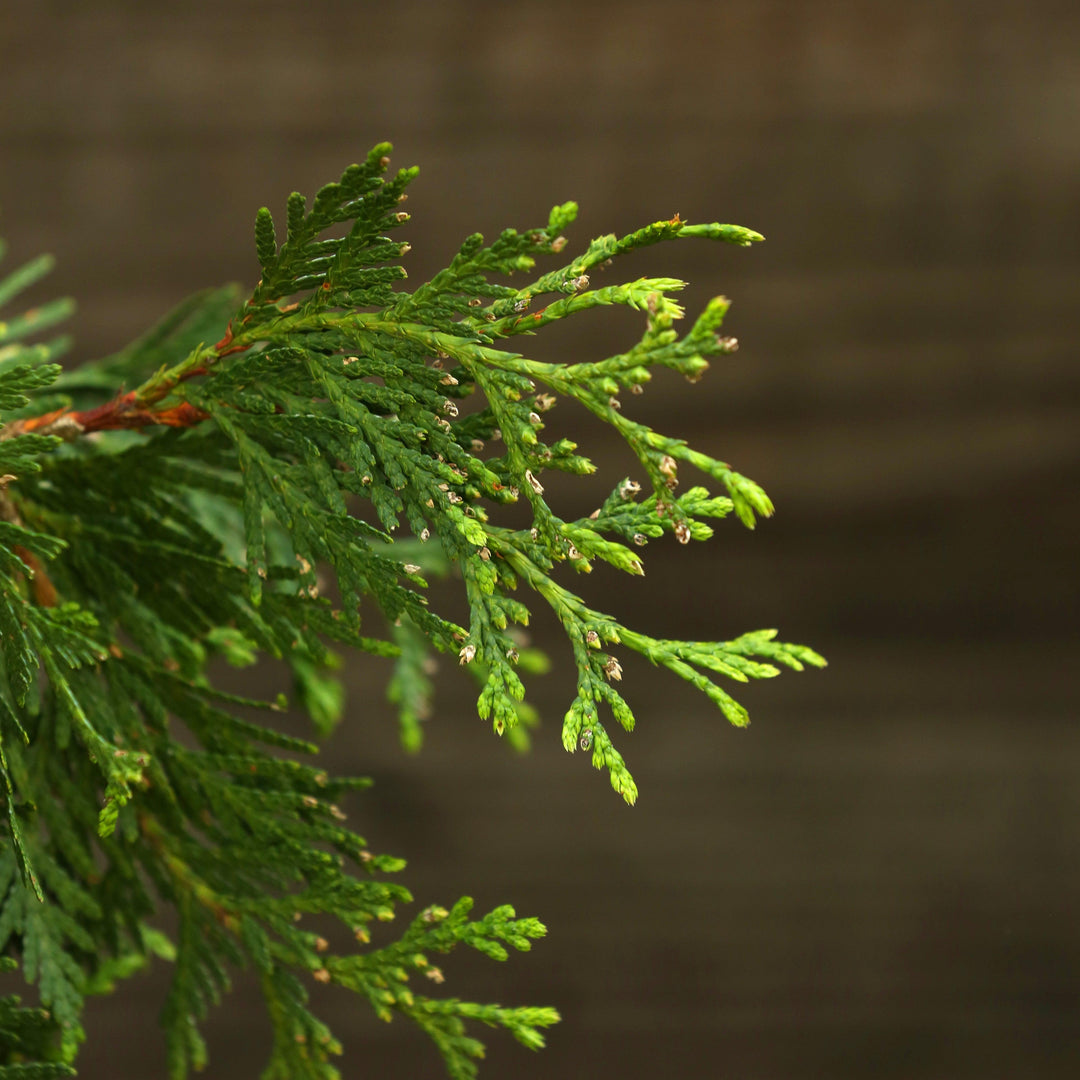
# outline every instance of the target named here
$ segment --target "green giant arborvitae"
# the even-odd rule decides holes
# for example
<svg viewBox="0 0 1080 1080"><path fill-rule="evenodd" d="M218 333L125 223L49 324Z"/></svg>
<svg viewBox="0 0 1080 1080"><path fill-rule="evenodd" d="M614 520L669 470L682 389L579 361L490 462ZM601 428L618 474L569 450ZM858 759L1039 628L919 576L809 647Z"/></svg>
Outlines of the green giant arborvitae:
<svg viewBox="0 0 1080 1080"><path fill-rule="evenodd" d="M408 244L392 239L414 168L387 175L389 145L381 145L308 203L298 193L289 198L283 238L265 208L255 219L261 280L246 299L230 288L200 292L122 352L64 373L56 362L66 341L42 337L71 311L63 300L0 321L0 766L7 824L0 853L0 946L38 991L40 1009L0 998L0 1078L68 1076L80 1041L83 1001L158 957L173 968L163 1016L171 1077L180 1078L207 1058L197 1025L240 965L256 971L275 1033L266 1078L333 1078L336 1040L307 1007L307 980L337 984L366 998L379 1017L408 1016L431 1036L453 1077L472 1077L483 1050L467 1022L503 1027L532 1049L558 1016L552 1008L480 1005L440 996L437 957L463 942L498 960L544 934L542 923L505 906L473 919L470 899L423 909L396 940L373 946L368 929L412 898L394 876L404 863L373 851L345 824L336 800L365 781L331 777L309 758L316 746L278 731L272 720L288 700L247 701L214 687L206 670L215 655L243 664L267 653L292 667L294 697L325 734L341 710L333 647L385 656L405 746L418 747L430 690L425 672L432 652L450 653L479 680L478 712L499 735L521 742L529 719L522 676L542 662L514 634L537 603L550 605L565 631L577 669L577 691L561 725L564 748L583 753L629 804L638 791L608 724L632 730L635 716L620 692L620 653L638 652L701 689L736 726L748 717L717 679L741 681L824 661L761 630L719 643L657 639L589 606L573 592L572 577L600 560L640 576L644 546L669 531L683 544L711 536L710 520L734 513L748 528L773 509L763 489L728 466L634 420L621 397L640 392L658 366L695 380L735 343L719 334L728 301L716 298L681 337L675 278L612 283L600 272L624 251L688 236L747 246L761 236L743 227L662 220L624 237L602 236L576 257L562 254L575 205L556 206L544 227L468 239L446 269L411 292L401 287ZM623 437L639 463L588 518L563 521L545 498L546 474L594 471L572 440L544 441L545 414L562 398L574 398ZM539 363L517 349L549 323L600 305L624 305L646 315L645 335L622 354L583 363ZM424 579L452 569L466 595L469 621L461 626L431 609ZM305 923L315 914L332 915L352 932L356 946L338 955ZM1 305L49 270L42 257L0 281ZM174 940L152 926L162 904L179 915ZM722 494L695 485L677 494L681 469L714 480ZM554 267L533 276L538 257Z"/></svg>

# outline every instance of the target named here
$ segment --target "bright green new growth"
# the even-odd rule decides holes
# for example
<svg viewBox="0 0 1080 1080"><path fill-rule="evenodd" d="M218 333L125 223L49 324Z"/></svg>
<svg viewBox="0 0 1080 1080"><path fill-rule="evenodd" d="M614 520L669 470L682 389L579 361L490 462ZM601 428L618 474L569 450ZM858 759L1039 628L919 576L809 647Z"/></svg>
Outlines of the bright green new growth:
<svg viewBox="0 0 1080 1080"><path fill-rule="evenodd" d="M472 1077L483 1048L464 1028L469 1019L504 1028L535 1049L555 1010L477 1005L421 993L443 981L429 957L465 943L498 960L544 934L544 926L505 907L470 921L471 900L425 909L396 941L371 946L371 924L390 920L411 895L390 878L403 861L372 852L345 824L336 800L367 782L332 778L302 758L317 748L253 717L286 704L244 700L213 688L205 671L214 654L243 665L266 653L291 665L297 700L324 735L342 712L332 643L395 659L389 696L398 707L405 746L418 747L430 697L430 652L450 652L481 679L478 714L519 743L530 720L521 673L541 669L544 658L521 648L510 624L527 625L537 599L552 607L573 648L579 684L561 730L567 751L585 750L629 804L638 790L600 715L603 705L628 732L635 718L619 691L621 648L645 656L702 689L737 726L748 716L713 677L745 681L824 662L809 648L778 643L770 630L711 644L655 639L587 606L560 578L602 560L634 576L644 573L639 549L668 531L683 543L710 537L709 520L734 512L748 528L773 508L762 489L727 466L626 416L618 395L640 392L658 365L697 380L712 356L735 348L719 331L729 303L716 298L682 337L673 327L683 310L668 296L684 284L668 277L595 287L590 278L621 253L663 240L694 236L747 245L761 237L741 227L662 221L620 239L610 236L518 289L488 277L529 274L536 258L562 251L575 204L556 207L545 227L467 240L448 268L411 293L400 289L406 244L390 239L413 168L386 179L386 143L315 197L290 196L283 244L265 208L255 222L261 281L242 305L233 288L199 293L127 350L63 375L55 362L66 342L20 343L69 314L61 301L0 324L0 758L9 834L0 854L0 944L38 987L47 1014L0 998L0 1078L68 1076L78 1042L83 1001L160 956L175 965L164 1016L172 1078L206 1061L197 1023L229 984L229 965L257 973L276 1034L265 1078L332 1078L336 1040L307 1009L306 975L363 995L382 1019L407 1015L431 1035L453 1077ZM544 414L561 398L574 398L621 434L639 461L644 484L624 478L591 517L564 522L544 498L544 472L593 472L573 441L543 442ZM646 314L645 336L625 353L593 363L539 363L503 344L571 314L614 303ZM461 627L430 610L424 577L453 569L465 587L470 623ZM304 926L311 914L331 914L356 940L343 950ZM725 495L675 490L683 463L721 484ZM49 269L40 259L0 282L2 304ZM176 942L149 925L161 901L180 913ZM375 608L386 618L390 640L363 635L360 615ZM500 525L500 507L527 500L530 526Z"/></svg>

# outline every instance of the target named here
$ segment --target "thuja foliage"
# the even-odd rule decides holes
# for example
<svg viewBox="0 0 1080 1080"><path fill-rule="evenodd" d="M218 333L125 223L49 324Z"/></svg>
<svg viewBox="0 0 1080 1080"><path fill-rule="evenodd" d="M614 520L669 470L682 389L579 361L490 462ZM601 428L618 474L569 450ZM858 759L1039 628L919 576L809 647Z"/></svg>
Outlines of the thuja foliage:
<svg viewBox="0 0 1080 1080"><path fill-rule="evenodd" d="M254 228L261 280L246 298L230 287L197 294L119 353L64 373L56 362L68 341L41 337L71 312L61 300L0 321L0 764L7 833L0 854L0 948L37 991L36 1007L0 998L0 1078L60 1077L72 1073L84 1002L157 959L173 968L163 1014L169 1075L177 1080L207 1060L198 1025L241 967L256 975L274 1028L266 1079L334 1078L338 1042L308 1008L308 980L339 985L368 1001L379 1018L408 1017L430 1035L453 1077L472 1077L483 1049L470 1022L507 1029L527 1047L540 1048L554 1009L473 1004L439 994L438 957L464 943L499 961L545 934L541 923L504 906L474 919L471 900L422 908L399 937L375 928L413 899L394 876L404 866L348 828L338 801L367 781L331 776L310 759L317 746L279 730L273 716L290 702L240 699L213 684L215 656L241 665L269 655L291 668L292 697L325 736L341 713L341 689L331 672L346 649L385 656L405 746L418 747L429 707L431 654L449 653L479 680L478 714L500 735L520 742L531 719L522 676L542 664L517 632L538 604L554 611L574 656L578 687L561 726L565 750L582 752L629 804L639 793L608 724L632 731L635 715L620 692L621 654L638 653L701 689L736 726L748 716L719 680L746 681L824 661L764 630L713 643L654 638L583 602L567 579L602 562L639 577L645 545L669 532L682 544L709 538L711 521L733 514L748 528L773 508L763 489L728 466L631 418L622 395L640 393L658 367L695 379L736 344L719 333L729 302L715 298L681 336L675 278L609 282L600 273L623 253L668 239L703 238L746 246L762 238L744 227L665 220L560 259L576 207L566 202L539 228L468 238L445 270L410 292L404 286L403 199L415 168L389 174L385 143L314 197L290 196L282 229L263 208ZM621 435L638 463L589 517L564 521L545 497L546 475L594 471L574 441L544 441L545 415L560 399L573 399ZM622 354L587 362L539 363L516 346L552 322L604 305L621 305L645 316L645 335ZM434 573L459 580L469 615L462 625L432 609L425 586ZM0 281L4 305L50 269L41 257ZM337 920L347 946L332 945L311 926L315 916ZM720 487L677 491L680 469L694 469ZM177 930L167 937L156 917L164 905L175 909Z"/></svg>

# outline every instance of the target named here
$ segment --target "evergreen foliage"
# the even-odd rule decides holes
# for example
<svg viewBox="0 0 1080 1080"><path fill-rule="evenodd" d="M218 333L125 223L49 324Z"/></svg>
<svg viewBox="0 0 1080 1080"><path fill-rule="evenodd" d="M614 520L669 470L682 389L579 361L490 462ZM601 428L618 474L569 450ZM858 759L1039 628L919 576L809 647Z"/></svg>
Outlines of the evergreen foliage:
<svg viewBox="0 0 1080 1080"><path fill-rule="evenodd" d="M215 655L242 666L265 654L291 667L295 699L325 736L343 711L335 647L386 656L404 745L418 748L430 702L430 655L448 652L480 679L479 716L519 744L532 721L522 677L546 663L514 634L537 602L549 604L565 631L577 665L577 692L562 723L563 745L581 751L630 804L638 790L600 710L631 731L635 715L618 689L621 650L639 653L701 689L736 726L748 716L717 680L745 681L824 662L809 648L779 643L771 630L705 643L654 638L588 606L565 582L564 568L586 573L599 560L631 575L643 575L642 547L669 532L683 544L711 536L710 522L734 513L748 528L773 508L763 489L728 466L628 417L619 395L640 392L658 366L697 380L713 357L736 348L719 330L729 303L716 298L681 337L675 278L594 285L591 279L621 253L664 240L697 236L745 246L762 238L746 228L663 220L624 237L603 236L555 268L533 277L534 261L561 253L576 206L557 206L544 226L467 240L446 269L411 292L401 287L408 244L392 238L414 168L387 175L389 146L383 143L312 200L290 196L282 240L266 208L255 219L261 280L246 299L231 287L200 292L122 352L62 374L63 338L39 339L72 310L59 300L0 323L0 766L7 835L0 851L0 946L38 990L40 1009L0 998L0 1079L68 1076L81 1038L82 1003L158 958L172 964L172 985L164 1010L169 1076L178 1080L207 1059L198 1024L241 966L256 973L276 1032L265 1078L335 1078L336 1039L308 1009L306 979L339 985L367 999L380 1019L408 1016L430 1035L453 1077L473 1077L484 1047L465 1027L471 1021L506 1029L527 1047L540 1048L554 1009L473 1004L433 993L444 978L431 959L464 943L499 961L545 934L542 924L505 906L472 920L470 899L423 909L396 940L373 944L371 930L413 899L395 877L404 862L372 850L345 822L338 800L367 781L331 777L309 759L317 746L278 730L272 717L289 703L241 699L213 686L206 671ZM639 465L587 519L562 520L544 496L545 472L591 473L594 467L570 439L544 442L544 415L561 398L575 399L624 437ZM646 315L645 336L624 353L588 363L538 363L508 342L600 305L623 305ZM467 626L436 613L424 595L427 578L454 572L469 604ZM42 257L0 281L3 304L49 270ZM356 942L340 953L308 925L312 915L333 916ZM676 491L681 467L693 467L722 488ZM176 908L175 941L153 926L162 903ZM523 528L506 523L503 507L526 502L531 518Z"/></svg>

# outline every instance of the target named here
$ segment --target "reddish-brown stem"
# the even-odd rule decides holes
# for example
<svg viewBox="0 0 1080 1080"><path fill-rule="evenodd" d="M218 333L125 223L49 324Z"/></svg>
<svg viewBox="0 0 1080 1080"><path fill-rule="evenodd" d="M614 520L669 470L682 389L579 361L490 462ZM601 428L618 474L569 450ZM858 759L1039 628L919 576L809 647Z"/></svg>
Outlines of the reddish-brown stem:
<svg viewBox="0 0 1080 1080"><path fill-rule="evenodd" d="M188 403L183 403L163 409L153 408L154 404L169 393L176 385L191 378L208 374L212 364L226 356L248 350L252 342L233 344L236 335L231 321L223 337L213 346L213 355L205 362L189 367L182 365L161 377L155 377L141 389L121 394L106 403L84 411L62 409L8 424L0 433L0 439L7 439L26 433L58 434L66 438L96 431L128 429L139 429L150 426L191 427L208 418L210 414ZM298 305L294 304L281 309L287 312Z"/></svg>
<svg viewBox="0 0 1080 1080"><path fill-rule="evenodd" d="M54 607L58 602L58 594L56 589L47 574L41 562L36 556L21 545L15 545L14 550L19 559L28 567L31 572L30 586L36 601L41 607Z"/></svg>
<svg viewBox="0 0 1080 1080"><path fill-rule="evenodd" d="M215 351L220 355L224 349L228 347L232 341L234 336L231 322L230 322L223 337L214 347Z"/></svg>
<svg viewBox="0 0 1080 1080"><path fill-rule="evenodd" d="M132 391L121 395L97 407L85 411L59 410L13 423L4 434L8 437L34 431L46 434L65 430L83 433L106 430L135 429L155 425L178 427L191 427L207 418L210 414L187 403L156 410L137 405L136 393Z"/></svg>
<svg viewBox="0 0 1080 1080"><path fill-rule="evenodd" d="M229 348L221 349L217 350L217 357L220 358L235 353L245 351L251 346L249 345L241 344L239 345L235 345Z"/></svg>
<svg viewBox="0 0 1080 1080"><path fill-rule="evenodd" d="M225 334L221 340L215 344L214 349L218 359L225 356L238 352L245 351L251 345L231 345L234 338L234 333L231 321ZM188 376L200 373L205 373L205 369L198 369L192 371Z"/></svg>

